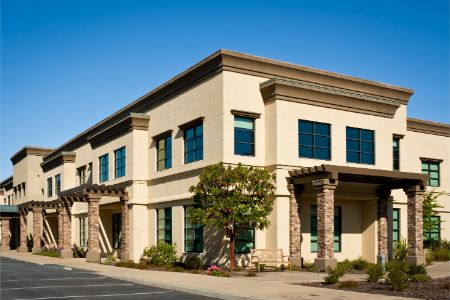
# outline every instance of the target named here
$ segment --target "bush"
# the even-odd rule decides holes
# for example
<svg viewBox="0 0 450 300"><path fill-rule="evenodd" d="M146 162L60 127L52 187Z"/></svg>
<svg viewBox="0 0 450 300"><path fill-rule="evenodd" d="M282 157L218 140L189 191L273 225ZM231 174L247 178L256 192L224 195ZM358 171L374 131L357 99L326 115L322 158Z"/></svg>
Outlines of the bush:
<svg viewBox="0 0 450 300"><path fill-rule="evenodd" d="M135 267L135 263L132 261L120 261L115 263L115 266L120 267L133 268Z"/></svg>
<svg viewBox="0 0 450 300"><path fill-rule="evenodd" d="M177 260L175 244L158 243L157 245L149 248L145 248L141 257L141 261L151 265L159 266L172 267Z"/></svg>
<svg viewBox="0 0 450 300"><path fill-rule="evenodd" d="M357 281L351 280L345 280L347 281L343 281L339 283L338 287L341 288L345 289L346 288L350 289L353 288L357 288L359 284Z"/></svg>
<svg viewBox="0 0 450 300"><path fill-rule="evenodd" d="M364 259L361 257L358 258L358 259L351 261L351 263L354 269L359 270L363 270L367 269L368 265L369 265L368 261Z"/></svg>
<svg viewBox="0 0 450 300"><path fill-rule="evenodd" d="M192 257L190 258L189 258L185 265L186 265L186 268L190 270L198 270L202 268L203 264L201 258L197 257Z"/></svg>
<svg viewBox="0 0 450 300"><path fill-rule="evenodd" d="M328 266L326 269L328 275L324 278L325 283L328 284L332 284L337 283L342 276L344 276L345 272L345 271L340 268L339 266L333 267Z"/></svg>
<svg viewBox="0 0 450 300"><path fill-rule="evenodd" d="M450 259L450 250L442 247L438 247L440 248L435 248L431 251L433 251L433 260L436 261L449 261Z"/></svg>
<svg viewBox="0 0 450 300"><path fill-rule="evenodd" d="M255 277L257 275L255 270L251 269L252 270L248 270L245 275L247 277Z"/></svg>
<svg viewBox="0 0 450 300"><path fill-rule="evenodd" d="M338 267L345 272L351 271L354 267L353 263L347 259L343 260L345 261L339 262L337 263Z"/></svg>
<svg viewBox="0 0 450 300"><path fill-rule="evenodd" d="M39 255L51 257L54 257L59 258L60 256L60 249L53 247L44 247L40 253L36 253Z"/></svg>
<svg viewBox="0 0 450 300"><path fill-rule="evenodd" d="M407 244L406 239L401 239L401 240L396 242L394 246L394 260L403 261L405 261L407 254Z"/></svg>
<svg viewBox="0 0 450 300"><path fill-rule="evenodd" d="M412 275L410 278L412 282L427 282L431 281L431 279L429 275L423 274L414 274L416 275Z"/></svg>
<svg viewBox="0 0 450 300"><path fill-rule="evenodd" d="M406 262L402 261L393 261L388 264L386 264L386 268L388 272L386 278L387 283L389 284L392 290L398 291L402 291L406 289L408 285L409 279L408 270L408 266Z"/></svg>
<svg viewBox="0 0 450 300"><path fill-rule="evenodd" d="M375 283L382 279L385 273L385 270L383 265L379 264L370 264L367 269L368 278L366 279L370 282L374 282Z"/></svg>
<svg viewBox="0 0 450 300"><path fill-rule="evenodd" d="M303 264L303 268L308 269L312 267L314 267L314 263L313 263L306 259L304 259Z"/></svg>
<svg viewBox="0 0 450 300"><path fill-rule="evenodd" d="M115 257L111 255L108 255L104 263L106 265L115 265L116 261L117 261Z"/></svg>
<svg viewBox="0 0 450 300"><path fill-rule="evenodd" d="M425 252L425 256L426 264L430 266L433 261L433 256L434 258L433 251L430 249L426 249Z"/></svg>
<svg viewBox="0 0 450 300"><path fill-rule="evenodd" d="M86 256L86 252L83 248L78 246L74 243L72 246L73 258L85 258Z"/></svg>
<svg viewBox="0 0 450 300"><path fill-rule="evenodd" d="M419 264L421 265L414 264L410 264L408 268L408 273L410 276L419 274L426 275L427 273L426 267L425 264Z"/></svg>
<svg viewBox="0 0 450 300"><path fill-rule="evenodd" d="M207 275L218 276L222 276L223 274L223 272L221 268L217 266L214 265L210 267L207 270Z"/></svg>

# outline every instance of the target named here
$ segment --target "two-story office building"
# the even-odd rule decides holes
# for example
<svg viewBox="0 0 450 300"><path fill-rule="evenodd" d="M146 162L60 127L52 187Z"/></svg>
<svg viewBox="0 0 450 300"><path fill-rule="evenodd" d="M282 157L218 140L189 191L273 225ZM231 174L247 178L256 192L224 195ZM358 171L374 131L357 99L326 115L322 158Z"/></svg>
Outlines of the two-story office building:
<svg viewBox="0 0 450 300"><path fill-rule="evenodd" d="M36 252L45 243L63 248L63 256L71 256L70 247L73 243L88 248L88 261L99 261L100 257L112 254L127 259L138 260L144 248L159 242L174 243L181 257L196 255L204 257L206 263L226 263L228 250L223 232L190 224L186 217L192 204L188 188L197 182L198 176L207 166L221 161L233 165L239 162L265 168L277 174L277 188L269 229L241 232L236 242L238 254L247 254L250 248L281 248L292 257L294 263L300 263L301 258L313 261L321 268L347 258L352 259L360 256L372 262L389 257L393 242L402 238L408 238L410 261L423 262L423 238L449 239L450 207L449 194L441 195L439 218L444 222L433 231L423 233L421 203L424 190L450 191L450 125L407 118L407 106L413 90L225 50L220 50L55 149L24 147L11 158L14 168L11 187L6 193L20 209L20 250L25 251L27 238L33 241L33 248ZM245 263L245 255L238 255L240 262Z"/></svg>

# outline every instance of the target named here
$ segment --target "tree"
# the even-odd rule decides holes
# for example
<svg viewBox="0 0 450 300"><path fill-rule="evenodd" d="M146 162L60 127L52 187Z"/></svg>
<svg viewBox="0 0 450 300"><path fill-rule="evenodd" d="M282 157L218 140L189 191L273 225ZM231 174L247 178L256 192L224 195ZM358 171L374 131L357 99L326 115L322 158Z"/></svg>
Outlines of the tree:
<svg viewBox="0 0 450 300"><path fill-rule="evenodd" d="M423 193L423 230L425 233L433 230L439 224L436 224L436 218L433 218L438 215L438 209L444 207L439 204L437 199L445 192L436 193L433 189L432 191ZM433 241L426 241L431 243ZM443 222L439 220L438 222Z"/></svg>
<svg viewBox="0 0 450 300"><path fill-rule="evenodd" d="M275 174L271 174L267 170L255 167L245 167L240 164L236 167L224 166L222 162L210 166L200 175L198 184L189 188L189 192L193 193L192 199L194 203L194 207L191 211L188 217L191 222L197 224L205 226L210 226L220 229L224 229L230 244L230 270L234 272L235 264L235 239L237 230L263 229L268 227L270 223L268 217L273 208L274 194L276 189L275 182Z"/></svg>

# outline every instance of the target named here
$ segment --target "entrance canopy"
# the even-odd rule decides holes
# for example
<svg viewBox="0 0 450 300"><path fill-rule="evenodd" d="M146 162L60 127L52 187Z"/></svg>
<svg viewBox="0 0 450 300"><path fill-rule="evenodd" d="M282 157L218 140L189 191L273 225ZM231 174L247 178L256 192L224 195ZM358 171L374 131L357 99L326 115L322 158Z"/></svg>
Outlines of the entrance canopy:
<svg viewBox="0 0 450 300"><path fill-rule="evenodd" d="M120 184L116 185L109 186L103 185L94 184L90 185L83 185L70 189L60 192L58 196L62 201L74 203L72 202L89 202L89 196L92 195L118 197L127 199L128 195L125 190L125 186Z"/></svg>
<svg viewBox="0 0 450 300"><path fill-rule="evenodd" d="M303 167L299 169L289 171L291 178L291 184L305 184L310 183L315 180L329 179L330 180L337 180L340 182L364 183L380 185L384 188L389 189L394 189L407 188L413 186L419 186L424 187L429 177L427 174L416 173L384 170L333 165L321 164L323 165L312 167Z"/></svg>

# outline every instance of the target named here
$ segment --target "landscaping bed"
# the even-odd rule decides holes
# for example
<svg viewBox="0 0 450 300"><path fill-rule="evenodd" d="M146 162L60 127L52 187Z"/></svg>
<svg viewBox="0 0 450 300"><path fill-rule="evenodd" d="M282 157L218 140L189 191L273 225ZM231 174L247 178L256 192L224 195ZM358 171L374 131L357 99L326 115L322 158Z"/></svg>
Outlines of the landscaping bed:
<svg viewBox="0 0 450 300"><path fill-rule="evenodd" d="M391 290L390 285L386 283L358 282L353 282L343 281L335 284L313 283L301 283L295 285L300 285L324 288L344 290L366 293L405 297L425 299L449 299L450 293L450 277L443 278L435 279L428 282L410 282L407 289L400 291L395 291Z"/></svg>

